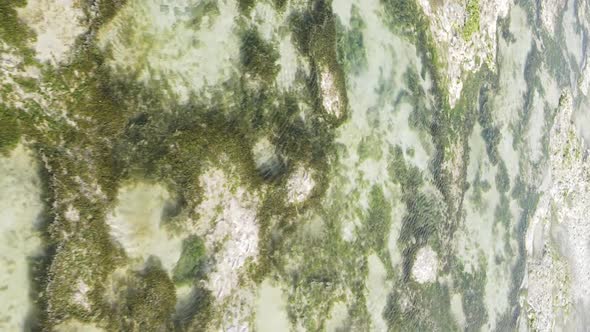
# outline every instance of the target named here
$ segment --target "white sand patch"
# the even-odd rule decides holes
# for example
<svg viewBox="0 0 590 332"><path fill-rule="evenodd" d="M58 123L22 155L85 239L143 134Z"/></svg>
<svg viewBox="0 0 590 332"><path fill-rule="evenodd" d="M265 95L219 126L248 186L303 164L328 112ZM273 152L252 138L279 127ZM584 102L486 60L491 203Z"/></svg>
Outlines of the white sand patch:
<svg viewBox="0 0 590 332"><path fill-rule="evenodd" d="M315 186L315 182L312 176L311 172L302 167L298 167L289 178L287 182L287 198L289 203L300 203L304 201L308 198L312 191Z"/></svg>
<svg viewBox="0 0 590 332"><path fill-rule="evenodd" d="M346 0L336 0L332 1L332 11L333 11L335 15L339 17L341 23L346 27L348 27L350 23L351 14L352 6L354 1Z"/></svg>
<svg viewBox="0 0 590 332"><path fill-rule="evenodd" d="M68 207L64 214L65 218L69 221L72 222L76 222L80 220L80 218L79 211L71 205L68 205Z"/></svg>
<svg viewBox="0 0 590 332"><path fill-rule="evenodd" d="M106 222L110 225L112 237L123 246L127 255L138 264L143 264L151 255L159 258L164 269L170 272L180 257L182 240L169 233L161 224L162 220L162 212L165 204L170 198L168 191L161 185L142 182L121 186L118 195L118 205L106 216Z"/></svg>
<svg viewBox="0 0 590 332"><path fill-rule="evenodd" d="M383 318L382 313L387 303L388 292L391 286L390 282L386 281L387 275L385 267L378 257L374 253L368 257L368 277L366 283L366 287L368 291L367 302L367 310L371 317L372 326L371 327L371 331L387 331L387 324Z"/></svg>
<svg viewBox="0 0 590 332"><path fill-rule="evenodd" d="M327 113L339 118L344 114L343 105L340 94L332 73L328 67L324 67L319 74L320 85L320 89L322 101L322 105L324 109Z"/></svg>
<svg viewBox="0 0 590 332"><path fill-rule="evenodd" d="M261 285L259 291L259 295L257 303L256 320L256 331L263 332L288 331L290 330L290 325L286 310L286 300L280 288L272 285L270 281L266 280Z"/></svg>
<svg viewBox="0 0 590 332"><path fill-rule="evenodd" d="M208 286L218 299L222 299L229 295L238 287L240 275L247 261L256 257L258 250L258 226L256 220L256 211L259 198L251 194L244 188L229 181L228 175L219 169L209 169L199 177L200 184L204 191L204 196L202 201L195 211L200 215L196 229L197 233L204 237L207 251L214 254L215 266L208 279Z"/></svg>
<svg viewBox="0 0 590 332"><path fill-rule="evenodd" d="M38 217L42 210L40 180L37 173L36 164L31 153L20 144L7 156L0 155L0 298L0 330L7 331L24 331L24 323L32 303L29 297L29 286L30 282L28 258L40 253L41 240L34 228Z"/></svg>
<svg viewBox="0 0 590 332"><path fill-rule="evenodd" d="M581 103L579 107L577 107L573 116L575 127L576 125L577 132L584 140L586 146L590 148L590 112L586 112L590 107L590 98L584 98ZM589 67L588 77L590 78L590 65ZM590 62L590 56L589 59Z"/></svg>
<svg viewBox="0 0 590 332"><path fill-rule="evenodd" d="M84 18L84 14L81 8L81 3L77 0L28 0L26 7L18 10L18 14L21 19L35 31L37 37L34 46L36 53L36 57L39 61L48 62L55 64L65 60L77 37L81 34L85 32L86 28L82 25Z"/></svg>
<svg viewBox="0 0 590 332"><path fill-rule="evenodd" d="M405 154L405 159L416 166L423 171L427 171L430 159L429 153L425 147L429 147L430 152L434 150L429 137L425 144L423 144L418 132L409 126L409 119L410 115L414 110L412 106L406 103L402 103L399 107L399 110L387 120L390 124L395 124L395 133L390 133L387 138L390 144L401 146L404 151L408 151L410 149L414 149L414 155L412 156Z"/></svg>
<svg viewBox="0 0 590 332"><path fill-rule="evenodd" d="M429 245L424 247L420 248L416 256L412 270L412 276L416 282L421 283L419 284L430 283L436 281L438 268L438 257L436 253Z"/></svg>
<svg viewBox="0 0 590 332"><path fill-rule="evenodd" d="M261 168L265 165L270 165L278 163L278 158L276 154L276 149L272 143L265 137L259 139L254 145L252 149L253 158L257 168Z"/></svg>
<svg viewBox="0 0 590 332"><path fill-rule="evenodd" d="M176 297L180 300L178 301L186 300L191 294L192 290L192 286L190 285L182 285L184 286L177 287L176 290Z"/></svg>
<svg viewBox="0 0 590 332"><path fill-rule="evenodd" d="M588 95L590 91L590 55L589 53L586 57L583 69L581 74L578 80L578 86L580 90L580 91L584 96L588 96Z"/></svg>
<svg viewBox="0 0 590 332"><path fill-rule="evenodd" d="M348 316L348 310L346 304L343 302L337 302L331 310L329 319L325 323L326 328L326 332L335 332L339 329L345 329L345 321Z"/></svg>
<svg viewBox="0 0 590 332"><path fill-rule="evenodd" d="M466 319L462 303L462 297L460 293L455 293L451 298L451 312L456 321L458 325L461 329L464 329L466 325Z"/></svg>
<svg viewBox="0 0 590 332"><path fill-rule="evenodd" d="M357 219L353 219L355 220L345 220L342 225L341 228L341 235L344 241L346 241L352 243L356 238L356 230L359 225L361 225L361 222Z"/></svg>
<svg viewBox="0 0 590 332"><path fill-rule="evenodd" d="M383 158L376 160L372 158L368 158L361 163L356 169L359 173L361 179L371 184L383 183L387 182L388 178L383 175L387 175L387 159ZM384 143L382 147L386 146Z"/></svg>
<svg viewBox="0 0 590 332"><path fill-rule="evenodd" d="M106 330L100 328L95 325L91 323L84 323L74 319L72 319L61 323L54 327L55 332L102 332Z"/></svg>
<svg viewBox="0 0 590 332"><path fill-rule="evenodd" d="M282 89L287 90L292 87L296 77L296 73L299 66L297 51L293 44L291 35L286 35L280 42L279 47L280 57L279 61L280 65L280 70L277 76L277 83Z"/></svg>
<svg viewBox="0 0 590 332"><path fill-rule="evenodd" d="M252 20L257 27L258 30L262 37L268 41L272 41L273 36L277 34L277 31L280 27L283 20L281 15L275 11L271 3L263 2L258 2L255 6L251 13Z"/></svg>
<svg viewBox="0 0 590 332"><path fill-rule="evenodd" d="M111 22L99 32L99 44L103 49L111 48L113 57L107 62L122 72L136 76L141 82L150 83L165 82L171 89L171 96L181 102L186 102L191 93L197 93L204 87L213 86L228 79L235 70L234 65L239 58L239 38L236 32L236 19L239 15L236 2L227 0L216 1L219 11L218 15L208 14L204 17L196 17L194 9L200 2L196 0L182 0L178 1L162 0L154 1L130 0ZM201 19L200 25L196 26L195 19Z"/></svg>
<svg viewBox="0 0 590 332"><path fill-rule="evenodd" d="M74 295L73 299L75 303L76 303L88 311L90 310L90 305L88 297L88 292L91 288L81 279L79 279L77 285L77 290Z"/></svg>

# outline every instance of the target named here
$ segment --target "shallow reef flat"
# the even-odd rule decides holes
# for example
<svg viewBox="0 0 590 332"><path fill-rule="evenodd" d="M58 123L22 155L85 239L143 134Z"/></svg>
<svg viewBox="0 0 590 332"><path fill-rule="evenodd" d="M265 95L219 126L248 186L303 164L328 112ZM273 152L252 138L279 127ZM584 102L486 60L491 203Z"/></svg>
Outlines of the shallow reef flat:
<svg viewBox="0 0 590 332"><path fill-rule="evenodd" d="M71 0L0 0L0 291L0 331L585 331L590 324L589 211L590 197L590 69L589 62L590 2L569 0Z"/></svg>

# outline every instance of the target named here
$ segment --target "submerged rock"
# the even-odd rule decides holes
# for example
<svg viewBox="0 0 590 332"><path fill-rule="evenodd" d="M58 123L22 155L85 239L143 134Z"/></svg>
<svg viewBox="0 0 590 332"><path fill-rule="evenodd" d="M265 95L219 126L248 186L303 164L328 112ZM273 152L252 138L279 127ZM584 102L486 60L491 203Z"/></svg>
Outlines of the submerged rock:
<svg viewBox="0 0 590 332"><path fill-rule="evenodd" d="M419 284L430 283L436 281L439 263L437 254L432 249L430 246L427 246L419 249L414 262L412 269L412 276L416 282L421 283Z"/></svg>

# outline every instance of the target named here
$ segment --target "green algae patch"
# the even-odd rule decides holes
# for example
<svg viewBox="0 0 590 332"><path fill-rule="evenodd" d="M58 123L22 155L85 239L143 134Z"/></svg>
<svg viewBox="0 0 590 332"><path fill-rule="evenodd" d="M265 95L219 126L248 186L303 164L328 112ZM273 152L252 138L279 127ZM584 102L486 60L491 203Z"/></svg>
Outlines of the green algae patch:
<svg viewBox="0 0 590 332"><path fill-rule="evenodd" d="M345 75L341 64L338 60L337 48L337 37L335 16L332 11L330 1L317 0L312 2L306 10L293 12L290 16L289 23L298 51L309 59L311 76L308 84L314 98L314 109L326 112L326 119L336 126L340 124L347 118L348 104L348 98L346 88Z"/></svg>
<svg viewBox="0 0 590 332"><path fill-rule="evenodd" d="M273 4L276 9L276 10L280 11L284 10L288 2L288 0L272 0Z"/></svg>
<svg viewBox="0 0 590 332"><path fill-rule="evenodd" d="M129 315L132 317L132 330L141 331L151 331L166 326L170 326L170 320L173 313L176 302L175 290L174 285L168 277L166 272L160 268L155 267L148 267L145 271L141 272L138 284L129 292L127 302L130 309Z"/></svg>
<svg viewBox="0 0 590 332"><path fill-rule="evenodd" d="M457 331L458 329L450 309L451 298L449 288L445 285L438 283L434 283L426 286L416 287L412 285L401 286L401 289L395 289L387 296L387 304L382 314L387 323L388 331Z"/></svg>
<svg viewBox="0 0 590 332"><path fill-rule="evenodd" d="M372 248L376 252L381 252L387 247L386 244L387 239L391 225L392 216L391 215L391 207L385 196L382 188L374 185L369 194L369 208L367 217L365 224L367 237L367 245Z"/></svg>
<svg viewBox="0 0 590 332"><path fill-rule="evenodd" d="M480 7L479 0L467 0L466 10L467 14L467 18L462 31L462 36L465 40L469 40L474 33L479 32L480 26Z"/></svg>
<svg viewBox="0 0 590 332"><path fill-rule="evenodd" d="M242 14L248 16L254 7L256 3L256 0L238 0L238 8Z"/></svg>
<svg viewBox="0 0 590 332"><path fill-rule="evenodd" d="M262 80L268 82L274 80L280 69L280 66L276 63L279 57L279 55L275 48L269 43L263 40L256 28L252 28L245 31L241 39L240 54L240 60L245 72Z"/></svg>
<svg viewBox="0 0 590 332"><path fill-rule="evenodd" d="M100 0L102 1L92 3L92 7L89 2L83 2L86 13L89 17L90 12L93 8L96 13L98 25L102 25L108 23L127 2L127 0Z"/></svg>
<svg viewBox="0 0 590 332"><path fill-rule="evenodd" d="M4 154L5 155L16 146L19 141L21 135L21 131L18 124L16 116L14 114L15 110L10 110L0 105L0 156Z"/></svg>
<svg viewBox="0 0 590 332"><path fill-rule="evenodd" d="M0 0L0 39L9 45L15 47L20 50L25 50L28 45L28 40L34 37L34 33L27 26L18 16L17 9L26 6L26 0Z"/></svg>
<svg viewBox="0 0 590 332"><path fill-rule="evenodd" d="M107 287L102 295L101 322L108 331L171 331L174 325L173 319L177 301L175 287L167 272L163 270L157 259L151 259L139 270L123 268L116 269L105 281Z"/></svg>
<svg viewBox="0 0 590 332"><path fill-rule="evenodd" d="M193 281L198 275L205 262L205 246L202 239L197 236L191 236L183 240L181 255L172 272L173 274L173 279L175 283L187 283Z"/></svg>
<svg viewBox="0 0 590 332"><path fill-rule="evenodd" d="M499 190L497 191L503 194L508 192L510 188L510 179L507 168L505 163L502 159L498 165L498 169L495 178L496 188Z"/></svg>
<svg viewBox="0 0 590 332"><path fill-rule="evenodd" d="M256 331L264 332L283 331L289 331L291 326L286 308L287 303L284 295L280 288L273 286L269 280L265 280L259 287L259 293L257 302L256 319Z"/></svg>

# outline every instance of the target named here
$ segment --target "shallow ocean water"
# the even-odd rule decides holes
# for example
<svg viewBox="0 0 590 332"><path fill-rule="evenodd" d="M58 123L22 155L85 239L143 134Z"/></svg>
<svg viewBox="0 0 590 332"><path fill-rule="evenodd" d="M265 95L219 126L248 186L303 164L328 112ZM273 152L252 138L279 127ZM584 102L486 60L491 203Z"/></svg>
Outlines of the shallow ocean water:
<svg viewBox="0 0 590 332"><path fill-rule="evenodd" d="M464 74L461 99L451 108L444 76L444 52L436 53L413 6L378 0L289 1L161 0L128 0L110 19L94 24L86 42L72 47L83 60L72 56L71 62L36 64L45 70L31 93L14 105L23 105L23 141L0 158L0 213L3 261L0 328L20 330L32 315L38 325L57 330L170 331L514 331L536 327L527 298L527 231L550 180L550 134L567 88L573 96L575 135L589 138L588 101L578 86L587 57L585 35L573 1L569 1L554 37L535 22L538 9L535 1L518 1L499 22L497 53L475 73ZM41 254L44 243L51 243L49 267L43 267L40 280L29 280L30 259ZM562 319L563 326L582 328L583 312ZM50 209L49 231L41 231L36 223L45 209ZM538 255L549 241L538 228L534 236ZM84 278L70 280L70 271L85 270ZM47 286L40 296L32 289Z"/></svg>

